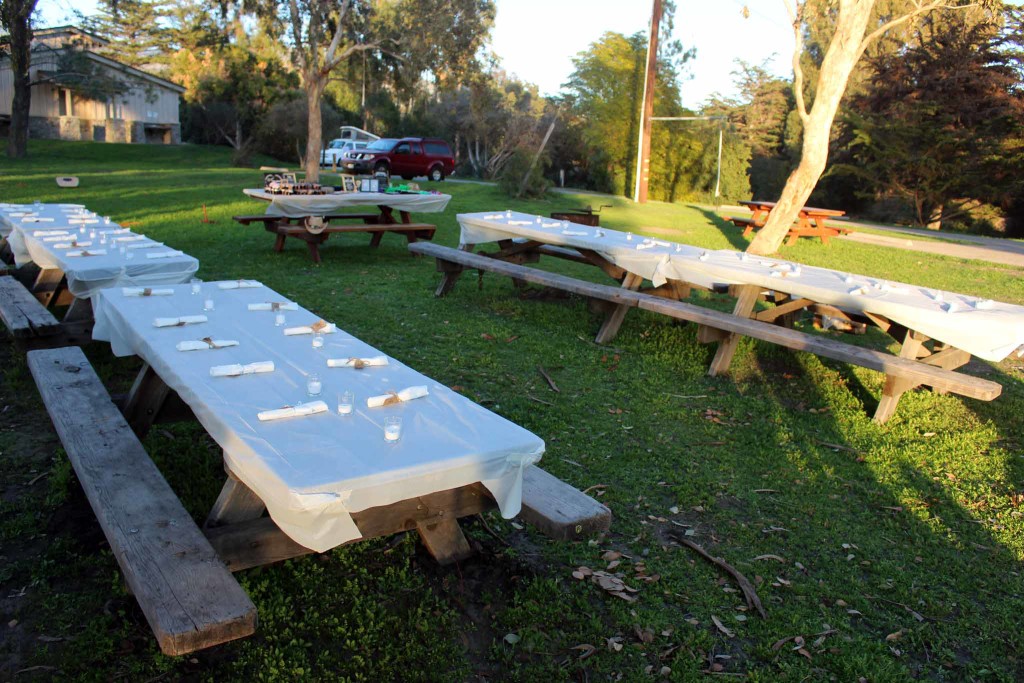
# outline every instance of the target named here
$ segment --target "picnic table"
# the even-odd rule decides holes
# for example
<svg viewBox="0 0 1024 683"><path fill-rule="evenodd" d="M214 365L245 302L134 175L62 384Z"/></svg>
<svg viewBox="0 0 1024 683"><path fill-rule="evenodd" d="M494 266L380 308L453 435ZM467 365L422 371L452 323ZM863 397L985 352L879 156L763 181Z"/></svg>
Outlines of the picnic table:
<svg viewBox="0 0 1024 683"><path fill-rule="evenodd" d="M796 348L820 348L832 356L885 371L889 378L875 419L881 422L890 417L901 394L922 382L916 373L920 363L950 371L965 365L972 355L997 362L1024 345L1024 307L965 295L727 250L715 251L608 229L582 226L517 212L458 214L461 229L460 248L468 253L481 243L497 243L497 251L479 252L489 260L520 265L537 261L543 255L592 264L619 282L621 296L598 295L609 304L597 341L602 344L613 339L629 308L639 306L690 319L712 320L713 324L702 324L699 341L720 343L709 371L713 375L728 370L742 328L748 334ZM732 317L790 326L794 314L808 309L826 326L861 330L874 324L901 344L899 357L916 362L893 367L877 357L867 358L856 348L826 348L801 336L781 335L762 325L736 325L734 321L662 304L628 294L632 291L676 301L687 297L693 287L733 293L737 300ZM932 378L946 389L989 400L998 395L997 386L983 385L957 373ZM442 296L451 289L464 264L447 271L436 293ZM586 295L594 291L588 283L559 283L564 288ZM761 298L775 305L765 310L754 311ZM916 384L908 384L904 372L914 375ZM456 263L459 257L447 256L443 260Z"/></svg>
<svg viewBox="0 0 1024 683"><path fill-rule="evenodd" d="M248 522L250 534L219 531L221 557L231 566L261 564L268 558L253 556L247 541L284 533L294 554L319 552L366 537L367 531L395 525L396 521L367 518L357 523L355 515L442 492L480 486L507 518L520 512L524 470L542 457L545 443L539 438L339 329L323 334L323 348L313 349L311 328L320 318L257 282L203 283L201 294L191 295L188 287L173 287L170 296L125 296L119 288L102 290L96 297L94 339L109 341L116 356L139 355L146 363L125 408L126 418L137 432L148 428L171 392L181 398L222 450L228 479L218 505L211 514L210 526ZM467 547L454 518L434 509L434 518L420 518L419 531L442 559ZM263 421L262 412L319 401L315 414ZM425 387L426 396L379 407L368 407L369 397L399 395L411 387ZM211 376L211 368L232 365L251 368L254 362L272 370L234 376ZM403 419L399 441L385 441L385 419L394 415ZM156 327L156 319L199 314L201 323ZM351 415L339 415L336 403L344 390L356 395ZM310 375L319 375L321 393L313 398L306 393ZM203 300L213 297L215 310L203 312ZM265 507L273 523L257 521ZM197 342L203 349L183 351L179 348ZM343 365L352 359L351 367L330 367L329 358ZM277 314L286 315L286 324L276 325ZM305 334L288 334L305 325ZM358 370L355 359L369 366Z"/></svg>
<svg viewBox="0 0 1024 683"><path fill-rule="evenodd" d="M264 215L234 216L234 220L244 225L260 222L268 232L276 235L274 250L279 253L283 250L286 238L291 237L305 242L313 261L320 264L319 246L327 240L330 234L345 232L366 232L372 235L370 245L377 248L385 232L403 234L410 244L420 239L432 239L436 227L431 224L413 222L409 212L435 213L444 211L452 196L444 194L361 192L338 192L320 195L294 195L276 194L260 189L244 189L244 195L269 203ZM355 207L373 207L377 212L365 213L346 213L341 210ZM396 210L399 215L397 220L394 214Z"/></svg>
<svg viewBox="0 0 1024 683"><path fill-rule="evenodd" d="M789 230L787 245L791 246L801 237L819 237L823 244L827 244L830 238L852 232L848 227L829 225L825 222L831 218L837 218L845 215L844 211L806 206L801 208L794 224ZM752 212L751 217L727 217L736 225L744 228L743 236L746 237L764 226L770 213L777 204L775 201L739 201L740 205L748 207Z"/></svg>

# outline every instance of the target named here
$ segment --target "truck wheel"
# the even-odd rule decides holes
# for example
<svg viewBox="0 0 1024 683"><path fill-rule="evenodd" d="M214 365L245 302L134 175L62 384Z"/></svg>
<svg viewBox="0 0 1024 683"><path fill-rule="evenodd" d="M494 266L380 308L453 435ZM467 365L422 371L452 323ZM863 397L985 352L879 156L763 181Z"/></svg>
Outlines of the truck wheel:
<svg viewBox="0 0 1024 683"><path fill-rule="evenodd" d="M431 181L439 182L444 180L444 175L442 167L438 166L433 166L429 172L429 177Z"/></svg>

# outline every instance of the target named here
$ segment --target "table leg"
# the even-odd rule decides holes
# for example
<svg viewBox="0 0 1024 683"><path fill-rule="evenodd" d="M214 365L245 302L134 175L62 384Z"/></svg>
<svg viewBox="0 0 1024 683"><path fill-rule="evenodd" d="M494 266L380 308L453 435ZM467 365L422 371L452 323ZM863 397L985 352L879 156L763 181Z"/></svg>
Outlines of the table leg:
<svg viewBox="0 0 1024 683"><path fill-rule="evenodd" d="M126 419L140 440L145 437L171 393L170 389L148 364L144 363L129 393L122 411Z"/></svg>
<svg viewBox="0 0 1024 683"><path fill-rule="evenodd" d="M883 424L893 415L901 395L919 385L910 380L887 375L883 389L876 412L873 417L873 421L879 424ZM912 330L907 330L899 355L902 358L917 359L922 349L925 338Z"/></svg>
<svg viewBox="0 0 1024 683"><path fill-rule="evenodd" d="M599 344L609 343L616 335L624 319L629 307L624 304L619 304L608 314L599 331L595 340ZM632 290L638 290L644 279L641 276L628 272L622 282L622 288Z"/></svg>
<svg viewBox="0 0 1024 683"><path fill-rule="evenodd" d="M715 376L728 370L737 345L741 336L736 333L728 333L720 342L714 358L707 373L711 376ZM760 287L752 285L746 285L738 288L737 302L734 309L733 314L739 317L750 317L761 291Z"/></svg>
<svg viewBox="0 0 1024 683"><path fill-rule="evenodd" d="M94 318L90 299L75 298L71 303L62 321L63 323L90 321Z"/></svg>
<svg viewBox="0 0 1024 683"><path fill-rule="evenodd" d="M417 522L416 528L426 549L437 562L442 565L448 565L465 559L472 555L472 551L456 518L446 518L436 523Z"/></svg>
<svg viewBox="0 0 1024 683"><path fill-rule="evenodd" d="M247 521L261 517L266 508L262 500L230 471L226 469L228 477L204 524L204 528L210 528Z"/></svg>
<svg viewBox="0 0 1024 683"><path fill-rule="evenodd" d="M377 231L372 234L369 246L373 248L377 248L380 244L383 236L383 231Z"/></svg>
<svg viewBox="0 0 1024 683"><path fill-rule="evenodd" d="M45 268L40 270L31 289L32 294L45 306L49 306L59 294L65 285L65 277L63 271L58 268Z"/></svg>

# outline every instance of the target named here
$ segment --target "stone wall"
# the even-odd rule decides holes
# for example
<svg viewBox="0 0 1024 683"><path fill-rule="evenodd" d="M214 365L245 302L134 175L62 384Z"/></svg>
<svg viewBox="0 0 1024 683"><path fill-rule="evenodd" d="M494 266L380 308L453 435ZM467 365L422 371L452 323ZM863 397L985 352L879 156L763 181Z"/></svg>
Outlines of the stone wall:
<svg viewBox="0 0 1024 683"><path fill-rule="evenodd" d="M52 139L93 141L94 137L94 127L100 126L105 128L104 137L105 142L143 144L147 142L145 122L114 119L91 120L75 117L29 117L29 137L39 139ZM180 124L170 124L169 129L169 144L181 144Z"/></svg>

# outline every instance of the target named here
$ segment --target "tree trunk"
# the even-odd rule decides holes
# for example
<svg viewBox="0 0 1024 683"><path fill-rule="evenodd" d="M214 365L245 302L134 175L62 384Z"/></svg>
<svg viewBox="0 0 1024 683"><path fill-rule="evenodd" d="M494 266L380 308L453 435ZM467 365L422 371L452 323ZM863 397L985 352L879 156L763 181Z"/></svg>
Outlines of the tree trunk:
<svg viewBox="0 0 1024 683"><path fill-rule="evenodd" d="M776 205L763 228L759 231L746 251L754 254L767 255L777 251L817 183L826 166L831 127L849 78L859 58L867 24L874 4L874 0L840 0L835 32L824 58L818 78L815 99L805 122L801 161L789 176Z"/></svg>
<svg viewBox="0 0 1024 683"><path fill-rule="evenodd" d="M303 80L307 98L308 116L307 137L305 161L305 181L313 183L319 182L320 162L322 138L322 122L321 101L327 80L326 76L318 74L307 74Z"/></svg>
<svg viewBox="0 0 1024 683"><path fill-rule="evenodd" d="M36 0L6 0L0 3L0 10L3 14L2 23L8 28L10 43L9 49L14 93L11 105L11 121L7 149L7 155L11 158L24 158L27 154L27 145L29 129L29 116L31 99L30 70L30 48L33 35L31 27L30 18L36 4Z"/></svg>

